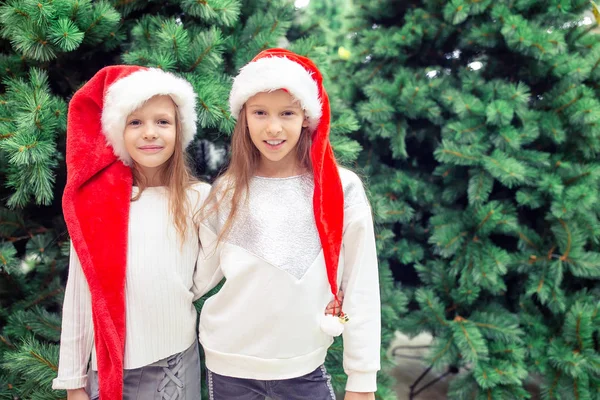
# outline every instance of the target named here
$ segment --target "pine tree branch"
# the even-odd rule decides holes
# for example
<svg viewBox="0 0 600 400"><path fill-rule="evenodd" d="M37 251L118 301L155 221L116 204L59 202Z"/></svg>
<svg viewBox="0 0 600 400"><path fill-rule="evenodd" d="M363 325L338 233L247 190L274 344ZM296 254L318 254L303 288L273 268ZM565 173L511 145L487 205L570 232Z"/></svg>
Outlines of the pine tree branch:
<svg viewBox="0 0 600 400"><path fill-rule="evenodd" d="M582 98L580 97L576 97L568 103L567 103L553 111L558 114L562 112L565 109L569 107L574 104Z"/></svg>
<svg viewBox="0 0 600 400"><path fill-rule="evenodd" d="M531 247L532 247L537 250L537 246L528 238L527 237L523 232L519 231L518 234L519 234L519 238L524 241Z"/></svg>
<svg viewBox="0 0 600 400"><path fill-rule="evenodd" d="M26 306L25 308L30 308L46 300L47 299L57 295L58 294L64 291L64 288L61 287L45 294L27 305Z"/></svg>
<svg viewBox="0 0 600 400"><path fill-rule="evenodd" d="M369 81L374 78L375 75L383 68L383 64L380 64L374 68L372 72L367 79Z"/></svg>
<svg viewBox="0 0 600 400"><path fill-rule="evenodd" d="M454 338L449 338L451 339L448 339L446 344L444 348L441 353L440 353L433 358L432 363L434 363L438 360L445 354L448 352L452 344L453 344Z"/></svg>
<svg viewBox="0 0 600 400"><path fill-rule="evenodd" d="M478 231L481 229L494 213L493 209L492 211L491 209L486 216L476 228L476 231Z"/></svg>
<svg viewBox="0 0 600 400"><path fill-rule="evenodd" d="M580 179L587 176L591 175L590 172L586 172L586 173L581 174L572 178L571 178L564 182L566 186L569 186L576 182Z"/></svg>
<svg viewBox="0 0 600 400"><path fill-rule="evenodd" d="M40 355L32 351L30 351L30 354L36 359L42 363L46 365L54 371L56 372L58 371L58 367L51 362Z"/></svg>
<svg viewBox="0 0 600 400"><path fill-rule="evenodd" d="M467 156L459 152L445 149L442 150L442 153L450 154L460 158L464 158L470 160L477 160L477 158L469 156Z"/></svg>
<svg viewBox="0 0 600 400"><path fill-rule="evenodd" d="M84 33L87 35L90 31L104 19L105 13L103 13L95 19L85 31Z"/></svg>
<svg viewBox="0 0 600 400"><path fill-rule="evenodd" d="M559 219L559 222L567 233L567 247L564 253L560 258L561 261L565 261L569 256L570 250L571 252L572 236L571 232L569 229L566 223L561 219Z"/></svg>
<svg viewBox="0 0 600 400"><path fill-rule="evenodd" d="M573 37L572 42L576 42L584 36L588 34L597 28L597 24L592 24L584 30L582 30L580 34L574 38Z"/></svg>
<svg viewBox="0 0 600 400"><path fill-rule="evenodd" d="M462 331L473 353L477 353L477 352L472 342L468 333L463 325L464 322L467 322L467 320L460 316L455 316L454 321L459 323Z"/></svg>
<svg viewBox="0 0 600 400"><path fill-rule="evenodd" d="M545 274L542 274L541 278L538 285L536 292L539 294L541 291L543 287L545 280Z"/></svg>
<svg viewBox="0 0 600 400"><path fill-rule="evenodd" d="M0 341L9 348L14 349L17 347L9 341L5 336L1 335L0 336Z"/></svg>
<svg viewBox="0 0 600 400"><path fill-rule="evenodd" d="M458 240L462 237L466 236L469 233L465 231L463 231L454 237L448 242L444 248L447 249L450 247Z"/></svg>
<svg viewBox="0 0 600 400"><path fill-rule="evenodd" d="M484 123L477 125L477 126L466 129L463 130L459 132L461 134L466 133L470 133L475 131L481 128L485 128L486 127L486 123Z"/></svg>
<svg viewBox="0 0 600 400"><path fill-rule="evenodd" d="M572 84L571 84L567 89L559 93L556 97L559 98L561 97L572 90L578 87L578 85Z"/></svg>
<svg viewBox="0 0 600 400"><path fill-rule="evenodd" d="M7 241L11 242L12 243L22 240L30 239L32 237L30 236L21 236L19 237L5 237Z"/></svg>
<svg viewBox="0 0 600 400"><path fill-rule="evenodd" d="M0 140L2 140L10 138L14 136L16 132L11 132L4 134L0 134Z"/></svg>
<svg viewBox="0 0 600 400"><path fill-rule="evenodd" d="M598 66L600 66L600 60L599 58L592 68L590 72L590 75L595 71Z"/></svg>
<svg viewBox="0 0 600 400"><path fill-rule="evenodd" d="M580 332L581 324L581 315L578 315L576 325L576 334L578 345L578 351L581 351L583 348L583 344Z"/></svg>
<svg viewBox="0 0 600 400"><path fill-rule="evenodd" d="M439 323L445 326L449 326L448 325L445 320L444 320L436 313L434 308L433 305L429 299L428 298L427 303L431 310L434 314Z"/></svg>
<svg viewBox="0 0 600 400"><path fill-rule="evenodd" d="M196 60L192 66L188 71L188 72L192 72L203 60L205 56L209 53L212 48L212 46L208 46L205 50Z"/></svg>

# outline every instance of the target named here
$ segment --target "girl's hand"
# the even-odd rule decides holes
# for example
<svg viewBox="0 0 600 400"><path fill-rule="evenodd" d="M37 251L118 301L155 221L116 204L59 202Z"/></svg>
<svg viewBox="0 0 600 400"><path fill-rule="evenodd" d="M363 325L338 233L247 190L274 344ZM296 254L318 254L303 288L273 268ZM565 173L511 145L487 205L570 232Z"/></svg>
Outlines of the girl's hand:
<svg viewBox="0 0 600 400"><path fill-rule="evenodd" d="M346 392L345 395L344 400L374 400L375 398L374 393L368 393L350 392Z"/></svg>
<svg viewBox="0 0 600 400"><path fill-rule="evenodd" d="M338 297L340 301L337 305L335 299L330 302L327 306L325 312L326 315L338 315L342 308L343 302L344 294L342 290L341 289L338 293Z"/></svg>
<svg viewBox="0 0 600 400"><path fill-rule="evenodd" d="M81 389L67 390L67 400L90 400L88 395L84 389L80 388Z"/></svg>

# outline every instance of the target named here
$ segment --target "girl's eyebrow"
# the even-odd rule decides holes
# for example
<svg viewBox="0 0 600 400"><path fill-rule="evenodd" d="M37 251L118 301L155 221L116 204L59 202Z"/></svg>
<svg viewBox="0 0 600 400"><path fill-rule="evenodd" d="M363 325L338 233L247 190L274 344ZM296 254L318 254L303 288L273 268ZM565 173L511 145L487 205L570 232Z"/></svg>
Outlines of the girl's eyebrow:
<svg viewBox="0 0 600 400"><path fill-rule="evenodd" d="M176 116L172 113L164 112L159 113L152 116L155 118L157 117L160 118L173 118ZM131 119L132 118L139 118L139 117L136 112L134 112L129 115L128 114L127 120Z"/></svg>
<svg viewBox="0 0 600 400"><path fill-rule="evenodd" d="M174 114L165 112L166 113L160 113L155 116L161 118L163 118L167 117L168 118L173 118L175 117Z"/></svg>
<svg viewBox="0 0 600 400"><path fill-rule="evenodd" d="M281 107L281 108L286 109L292 108L297 109L301 109L301 107L299 104L293 103L288 103L290 104ZM249 103L248 108L266 108L268 107L262 104L250 104Z"/></svg>

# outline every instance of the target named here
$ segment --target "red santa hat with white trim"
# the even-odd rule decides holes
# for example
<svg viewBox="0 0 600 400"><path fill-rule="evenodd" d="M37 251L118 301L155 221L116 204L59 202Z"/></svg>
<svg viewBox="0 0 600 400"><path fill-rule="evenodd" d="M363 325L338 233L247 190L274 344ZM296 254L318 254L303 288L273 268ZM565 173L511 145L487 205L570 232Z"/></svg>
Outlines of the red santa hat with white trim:
<svg viewBox="0 0 600 400"><path fill-rule="evenodd" d="M125 148L123 135L128 115L156 95L167 95L171 97L178 109L180 121L183 148L187 147L196 133L195 93L190 83L170 73L157 69L134 66L110 66L102 69L74 94L69 105L66 149L67 181L62 200L65 221L91 293L92 311L99 378L100 399L121 399L123 384L123 362L125 343L125 284L129 214L133 182L131 166L132 160Z"/></svg>
<svg viewBox="0 0 600 400"><path fill-rule="evenodd" d="M341 303L338 294L337 275L342 239L344 212L344 195L338 168L329 138L331 116L329 99L323 84L323 76L313 61L306 57L294 53L285 49L275 48L262 51L249 63L240 69L239 74L235 77L229 100L232 115L237 118L247 100L258 93L284 89L300 102L308 122L309 131L312 136L311 152L314 180L313 206L316 223L323 250L330 289L336 302ZM343 324L348 318L342 311L339 316L322 316L321 329L332 336L337 336L343 332Z"/></svg>

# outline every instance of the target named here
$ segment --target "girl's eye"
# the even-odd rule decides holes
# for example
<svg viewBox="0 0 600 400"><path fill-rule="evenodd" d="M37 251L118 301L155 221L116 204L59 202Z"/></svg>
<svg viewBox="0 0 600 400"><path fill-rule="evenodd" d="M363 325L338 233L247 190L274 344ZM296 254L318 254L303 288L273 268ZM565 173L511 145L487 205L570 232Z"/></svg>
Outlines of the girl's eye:
<svg viewBox="0 0 600 400"><path fill-rule="evenodd" d="M157 122L161 125L169 125L170 123L170 121L166 120L160 120Z"/></svg>
<svg viewBox="0 0 600 400"><path fill-rule="evenodd" d="M286 116L291 116L295 115L295 112L291 111L286 111L281 115Z"/></svg>
<svg viewBox="0 0 600 400"><path fill-rule="evenodd" d="M141 121L137 120L133 120L129 122L129 125L133 126L137 126L141 124Z"/></svg>
<svg viewBox="0 0 600 400"><path fill-rule="evenodd" d="M265 112L260 110L256 110L255 112L254 110L254 114L258 116L263 116L267 114Z"/></svg>

